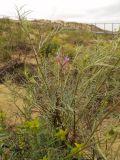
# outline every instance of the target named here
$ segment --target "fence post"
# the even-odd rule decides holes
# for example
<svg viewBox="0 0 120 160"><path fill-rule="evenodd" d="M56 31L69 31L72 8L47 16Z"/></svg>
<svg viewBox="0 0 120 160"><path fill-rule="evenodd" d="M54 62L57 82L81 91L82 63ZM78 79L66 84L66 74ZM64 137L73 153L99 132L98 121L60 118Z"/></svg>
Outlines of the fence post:
<svg viewBox="0 0 120 160"><path fill-rule="evenodd" d="M106 24L104 22L104 34L106 29Z"/></svg>
<svg viewBox="0 0 120 160"><path fill-rule="evenodd" d="M114 34L114 23L112 23L112 34Z"/></svg>

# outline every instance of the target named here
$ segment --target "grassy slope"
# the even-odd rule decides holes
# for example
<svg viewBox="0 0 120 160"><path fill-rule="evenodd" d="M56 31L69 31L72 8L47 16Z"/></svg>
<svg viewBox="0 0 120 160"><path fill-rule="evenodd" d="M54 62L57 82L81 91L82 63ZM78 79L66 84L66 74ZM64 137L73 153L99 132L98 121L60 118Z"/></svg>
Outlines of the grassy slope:
<svg viewBox="0 0 120 160"><path fill-rule="evenodd" d="M25 22L27 27L30 28L30 35L31 40L35 46L37 46L40 38L41 36L46 37L53 29L58 27L61 31L56 34L52 37L51 42L63 47L65 52L71 57L73 53L74 54L76 46L78 45L83 47L82 51L84 51L90 48L92 49L92 45L94 45L96 40L96 36L90 32L90 26L85 24L82 24L82 28L78 29L73 29L71 28L77 27L81 27L81 24L75 23L54 22L46 21L33 21L29 23L29 24ZM23 60L25 55L29 55L27 59L25 60L29 63L35 64L34 63L34 59L32 54L31 47L26 36L21 31L19 22L7 19L0 19L0 65L1 67L5 65L6 65L7 61L8 61L14 58L18 58L18 55L22 53L23 56L21 56ZM14 104L10 101L9 102L10 97L10 93L7 88L3 85L0 85L0 109L6 110L8 112L14 112L15 108L16 108ZM103 38L104 40L108 38L103 36L99 38ZM96 28L95 29L99 31L99 30L100 29ZM53 48L53 53L51 54L54 54L54 50ZM64 29L63 25L64 26L66 27ZM69 30L67 29L70 28Z"/></svg>

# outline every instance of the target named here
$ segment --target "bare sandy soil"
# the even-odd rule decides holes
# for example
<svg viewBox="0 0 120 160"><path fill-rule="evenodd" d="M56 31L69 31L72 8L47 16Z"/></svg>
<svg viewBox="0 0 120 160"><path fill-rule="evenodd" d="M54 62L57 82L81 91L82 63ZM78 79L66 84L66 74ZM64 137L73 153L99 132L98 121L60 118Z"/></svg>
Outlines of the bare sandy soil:
<svg viewBox="0 0 120 160"><path fill-rule="evenodd" d="M13 119L14 116L14 118L17 117L18 110L15 104L16 102L16 104L21 108L23 107L23 103L21 99L17 99L16 101L14 98L14 97L12 93L12 91L10 91L9 87L5 86L7 85L1 84L0 85L0 111L1 111L5 112L7 116L11 119ZM18 88L19 92L23 92L21 91L23 90L19 89ZM14 103L14 99L15 100L15 103Z"/></svg>

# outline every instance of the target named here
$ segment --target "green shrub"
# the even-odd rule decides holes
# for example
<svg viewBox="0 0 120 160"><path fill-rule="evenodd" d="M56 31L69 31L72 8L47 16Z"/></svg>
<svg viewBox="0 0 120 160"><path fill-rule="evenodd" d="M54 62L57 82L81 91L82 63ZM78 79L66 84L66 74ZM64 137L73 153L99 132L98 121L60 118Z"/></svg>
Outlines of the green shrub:
<svg viewBox="0 0 120 160"><path fill-rule="evenodd" d="M64 53L67 55L72 59L75 55L76 51L76 47L70 44L67 44L67 43L63 45Z"/></svg>
<svg viewBox="0 0 120 160"><path fill-rule="evenodd" d="M58 50L60 46L58 43L51 40L51 41L44 44L41 50L42 53L47 57L50 55L54 55Z"/></svg>

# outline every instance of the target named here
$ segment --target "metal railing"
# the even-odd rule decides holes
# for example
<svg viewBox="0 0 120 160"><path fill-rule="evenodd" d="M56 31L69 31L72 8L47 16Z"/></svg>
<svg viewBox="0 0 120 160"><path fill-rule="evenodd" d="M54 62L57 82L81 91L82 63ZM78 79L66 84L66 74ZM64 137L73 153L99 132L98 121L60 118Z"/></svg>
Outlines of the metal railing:
<svg viewBox="0 0 120 160"><path fill-rule="evenodd" d="M117 34L118 30L119 32L120 27L120 23L94 23L92 24L91 25L91 26L95 26L93 30L91 27L91 31L97 34Z"/></svg>

